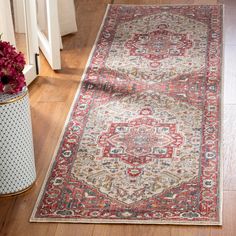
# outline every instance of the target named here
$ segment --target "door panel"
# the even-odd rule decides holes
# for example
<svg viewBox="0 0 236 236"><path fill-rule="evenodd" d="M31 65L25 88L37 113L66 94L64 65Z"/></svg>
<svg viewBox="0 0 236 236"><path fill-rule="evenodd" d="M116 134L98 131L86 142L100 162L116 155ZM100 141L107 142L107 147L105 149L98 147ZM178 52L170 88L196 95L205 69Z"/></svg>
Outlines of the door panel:
<svg viewBox="0 0 236 236"><path fill-rule="evenodd" d="M38 32L39 46L44 55L49 63L51 65L52 69L57 70L61 69L60 49L61 47L61 37L59 27L58 9L58 5L57 0L37 0L37 12L38 28Z"/></svg>

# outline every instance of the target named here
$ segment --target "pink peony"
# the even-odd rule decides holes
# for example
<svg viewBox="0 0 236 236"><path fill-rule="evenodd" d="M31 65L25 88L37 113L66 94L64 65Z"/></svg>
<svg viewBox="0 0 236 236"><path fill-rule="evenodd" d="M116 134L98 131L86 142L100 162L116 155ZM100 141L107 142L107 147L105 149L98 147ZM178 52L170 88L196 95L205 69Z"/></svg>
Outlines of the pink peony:
<svg viewBox="0 0 236 236"><path fill-rule="evenodd" d="M21 52L17 52L15 47L14 47L7 42L3 41L0 40L0 94L1 92L12 93L10 94L17 93L21 91L22 91L23 87L26 86L25 79L23 72L23 71L25 64L25 60L23 55Z"/></svg>

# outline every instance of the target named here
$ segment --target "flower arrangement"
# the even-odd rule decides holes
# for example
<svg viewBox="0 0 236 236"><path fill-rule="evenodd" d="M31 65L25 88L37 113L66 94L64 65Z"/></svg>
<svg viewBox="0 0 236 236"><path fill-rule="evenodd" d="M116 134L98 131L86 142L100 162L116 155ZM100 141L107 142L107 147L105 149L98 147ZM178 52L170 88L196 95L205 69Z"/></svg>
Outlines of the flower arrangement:
<svg viewBox="0 0 236 236"><path fill-rule="evenodd" d="M15 47L9 44L11 43L3 41L2 41L0 35L0 93L8 93L12 94L20 92L26 85L24 76L23 71L25 64L25 60L23 55L21 52L17 52Z"/></svg>

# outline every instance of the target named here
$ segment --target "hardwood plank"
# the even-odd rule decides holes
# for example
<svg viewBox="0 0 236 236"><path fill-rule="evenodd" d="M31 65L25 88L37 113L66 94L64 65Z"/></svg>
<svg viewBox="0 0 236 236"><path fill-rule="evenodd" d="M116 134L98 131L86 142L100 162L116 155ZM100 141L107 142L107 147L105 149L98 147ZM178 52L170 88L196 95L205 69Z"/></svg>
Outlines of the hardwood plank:
<svg viewBox="0 0 236 236"><path fill-rule="evenodd" d="M226 44L224 48L224 58L225 56L224 63L224 103L227 104L236 104L236 92L235 94L236 88L236 73L235 69L236 53L236 45L230 45Z"/></svg>
<svg viewBox="0 0 236 236"><path fill-rule="evenodd" d="M236 144L236 118L235 120L236 114L236 105L225 105L224 110L224 143L223 148L224 168L224 190L236 190L236 171L235 173L236 165L236 158L235 160L236 152L236 147L235 142Z"/></svg>
<svg viewBox="0 0 236 236"><path fill-rule="evenodd" d="M173 226L171 230L171 236L210 236L211 232L211 230L209 226Z"/></svg>
<svg viewBox="0 0 236 236"><path fill-rule="evenodd" d="M67 235L72 236L91 236L93 235L94 225L90 224L58 224L55 234L57 236L63 236ZM68 233L69 231L69 235Z"/></svg>
<svg viewBox="0 0 236 236"><path fill-rule="evenodd" d="M224 193L223 210L224 214L223 215L223 226L221 227L217 226L213 227L212 225L211 229L211 233L210 236L235 236L236 234L235 214L236 210L236 200L235 202L236 196L236 192L234 191L225 191Z"/></svg>
<svg viewBox="0 0 236 236"><path fill-rule="evenodd" d="M235 26L236 16L235 11L236 13L236 1L228 0L224 0L221 2L225 4L224 25L224 28L225 36L224 40L225 44L230 45L236 45L236 30Z"/></svg>
<svg viewBox="0 0 236 236"><path fill-rule="evenodd" d="M93 236L98 236L102 235L103 236L124 236L122 235L129 236L134 236L132 235L139 236L144 236L142 235L149 236L153 236L157 235L164 236L170 236L170 226L147 225L110 225L104 224L106 225L95 225Z"/></svg>
<svg viewBox="0 0 236 236"><path fill-rule="evenodd" d="M34 189L40 187L36 184L33 188L26 193L18 196L16 197L11 197L4 199L1 203L0 209L3 210L2 209L2 204L11 202L15 203L13 204L14 210L11 207L8 212L5 216L5 219L3 223L1 220L0 235L23 235L27 236L34 235L54 235L55 229L56 231L57 224L29 224L28 220L31 213L32 208L34 204L32 200L34 193ZM3 213L1 210L1 214L4 214ZM37 233L40 232L40 234Z"/></svg>
<svg viewBox="0 0 236 236"><path fill-rule="evenodd" d="M9 224L9 218L13 211L14 211L15 203L15 199L13 198L9 200L4 198L2 200L0 197L0 208L1 212L0 217L0 235L4 234L3 233L7 228Z"/></svg>

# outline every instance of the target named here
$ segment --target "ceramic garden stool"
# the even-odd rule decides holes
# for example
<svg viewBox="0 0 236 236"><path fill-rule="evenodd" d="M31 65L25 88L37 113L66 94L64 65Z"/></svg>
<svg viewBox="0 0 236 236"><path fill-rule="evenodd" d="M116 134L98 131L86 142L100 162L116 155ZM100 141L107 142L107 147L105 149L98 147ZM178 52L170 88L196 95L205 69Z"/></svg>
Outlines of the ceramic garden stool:
<svg viewBox="0 0 236 236"><path fill-rule="evenodd" d="M26 191L32 186L36 178L33 144L32 135L31 114L30 116L29 98L27 90L24 90L16 95L0 94L0 197L18 194Z"/></svg>

